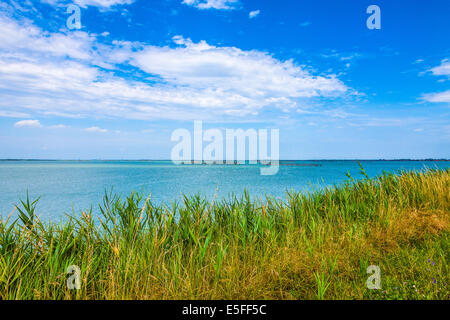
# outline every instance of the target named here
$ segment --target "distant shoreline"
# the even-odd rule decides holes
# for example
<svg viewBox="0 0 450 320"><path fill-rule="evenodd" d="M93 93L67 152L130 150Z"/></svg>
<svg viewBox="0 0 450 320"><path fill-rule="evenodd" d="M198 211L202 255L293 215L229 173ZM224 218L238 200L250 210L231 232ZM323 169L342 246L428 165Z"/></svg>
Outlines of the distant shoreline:
<svg viewBox="0 0 450 320"><path fill-rule="evenodd" d="M137 160L129 159L0 159L1 162L29 161L32 162L36 161L61 162L65 161L82 162L92 162L96 161L111 162L172 162L172 160L164 159L135 159ZM450 161L450 159L294 159L287 159L285 160L278 160L281 162L304 161L318 162L319 161L346 161L350 162L363 161L383 161L387 162L388 161L393 162L397 161L428 162L440 162L438 161L446 162Z"/></svg>

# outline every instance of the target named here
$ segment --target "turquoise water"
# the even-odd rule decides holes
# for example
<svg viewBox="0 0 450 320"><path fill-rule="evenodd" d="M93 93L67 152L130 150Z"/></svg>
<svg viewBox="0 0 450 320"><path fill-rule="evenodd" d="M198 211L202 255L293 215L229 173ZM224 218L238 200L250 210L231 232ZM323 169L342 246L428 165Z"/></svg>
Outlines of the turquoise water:
<svg viewBox="0 0 450 320"><path fill-rule="evenodd" d="M0 161L0 217L6 218L20 199L24 199L28 190L31 198L41 197L36 210L41 219L57 220L64 217L64 213L72 213L72 208L77 212L92 207L95 213L105 191L113 189L123 195L127 195L133 190L151 194L152 201L169 203L176 199L181 200L181 194L201 194L212 200L216 192L216 198L222 198L234 193L240 195L246 188L253 198L262 196L266 193L276 197L284 197L286 190L308 190L341 183L346 179L345 173L349 171L354 178L362 178L357 161L289 161L290 164L315 164L320 166L280 166L279 172L273 176L260 176L260 167L256 165L188 165L178 166L169 161ZM450 162L434 161L361 161L369 176L374 176L386 171L396 172L400 170L420 170L424 168L450 168Z"/></svg>

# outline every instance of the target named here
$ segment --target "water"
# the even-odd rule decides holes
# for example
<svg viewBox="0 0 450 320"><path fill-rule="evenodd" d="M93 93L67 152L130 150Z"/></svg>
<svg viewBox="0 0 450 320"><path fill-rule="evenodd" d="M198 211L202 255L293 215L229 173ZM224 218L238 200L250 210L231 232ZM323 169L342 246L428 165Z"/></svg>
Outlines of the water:
<svg viewBox="0 0 450 320"><path fill-rule="evenodd" d="M280 166L278 174L271 176L260 176L260 167L255 165L190 165L178 166L169 161L0 161L0 217L4 218L8 216L21 199L25 199L28 190L31 198L41 197L36 211L41 219L59 220L64 217L64 213L72 213L72 208L77 212L92 207L96 211L105 191L113 189L120 194L127 195L132 191L142 191L146 195L151 194L152 201L169 203L181 199L181 194L201 194L209 199L226 197L233 193L240 195L245 188L253 198L267 194L277 197L284 197L286 190L309 190L342 183L346 178L345 173L349 172L355 178L361 178L358 162L352 161L288 161L297 164L317 164L321 166ZM375 176L385 171L396 172L400 170L420 170L424 168L450 168L450 162L439 161L361 161L369 176Z"/></svg>

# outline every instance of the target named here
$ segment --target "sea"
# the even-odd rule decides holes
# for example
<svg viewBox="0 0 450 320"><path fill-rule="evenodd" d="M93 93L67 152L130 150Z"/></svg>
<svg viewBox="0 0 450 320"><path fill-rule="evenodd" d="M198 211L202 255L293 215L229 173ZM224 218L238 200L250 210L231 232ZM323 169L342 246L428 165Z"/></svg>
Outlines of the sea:
<svg viewBox="0 0 450 320"><path fill-rule="evenodd" d="M284 199L287 191L299 191L306 192L321 189L328 186L339 185L346 181L348 172L354 179L362 179L359 162L370 177L378 176L384 172L418 171L430 168L441 169L450 167L450 161L376 160L359 161L348 160L323 160L281 161L277 175L261 175L261 164L216 164L212 165L198 164L189 164L177 165L170 161L78 161L0 160L0 218L5 219L11 214L16 215L15 207L29 195L30 201L39 198L36 207L36 213L41 220L59 221L67 218L67 214L80 213L84 210L92 209L93 215L99 212L98 205L102 200L105 193L113 192L125 197L134 191L140 193L145 198L149 197L153 203L170 205L175 202L181 202L184 195L199 195L208 200L218 200L233 196L241 197L246 190L252 199L269 197Z"/></svg>

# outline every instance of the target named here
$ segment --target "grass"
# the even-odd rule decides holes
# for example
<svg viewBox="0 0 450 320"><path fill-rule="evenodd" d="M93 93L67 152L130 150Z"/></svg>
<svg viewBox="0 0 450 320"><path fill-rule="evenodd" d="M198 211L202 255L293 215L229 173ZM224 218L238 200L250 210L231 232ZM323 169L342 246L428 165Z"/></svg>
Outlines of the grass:
<svg viewBox="0 0 450 320"><path fill-rule="evenodd" d="M94 218L91 211L73 214L60 223L40 222L35 213L36 201L24 200L18 208L18 218L14 222L9 218L0 222L0 299L449 299L450 211L450 169L392 174L387 173L375 178L354 181L351 177L344 185L310 193L288 193L283 201L269 198L252 202L247 194L218 201L208 201L199 196L186 198L180 203L157 205L135 193L123 199L113 194L106 194L99 208L102 213ZM366 287L368 265L378 265L381 270L381 290L371 290ZM70 275L65 272L71 264L80 268L80 290L69 290L66 283Z"/></svg>

